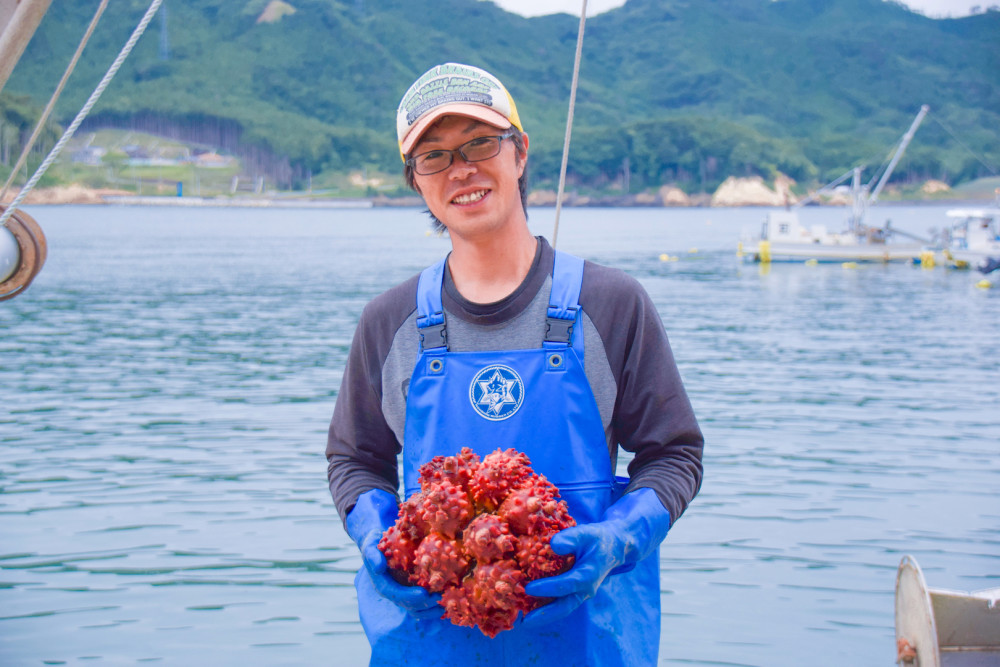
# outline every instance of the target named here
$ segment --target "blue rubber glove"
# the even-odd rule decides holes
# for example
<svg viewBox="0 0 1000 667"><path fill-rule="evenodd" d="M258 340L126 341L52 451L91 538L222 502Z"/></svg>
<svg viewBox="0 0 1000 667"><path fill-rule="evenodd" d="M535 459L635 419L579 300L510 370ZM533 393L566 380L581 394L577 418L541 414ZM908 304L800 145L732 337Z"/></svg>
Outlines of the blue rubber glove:
<svg viewBox="0 0 1000 667"><path fill-rule="evenodd" d="M441 595L432 595L424 587L400 584L389 573L387 560L377 546L384 532L395 523L398 512L398 504L395 496L381 489L371 489L361 495L347 517L346 524L348 534L359 546L363 560L375 588L382 596L392 601L417 618L441 618L444 609L437 603Z"/></svg>
<svg viewBox="0 0 1000 667"><path fill-rule="evenodd" d="M625 495L607 509L599 522L571 527L557 533L550 541L551 550L560 555L574 554L575 562L571 569L560 575L535 580L525 585L525 591L532 596L556 598L552 602L532 611L523 620L523 625L537 627L563 618L571 613L585 601L594 596L607 576L629 571L642 559L657 551L659 545L666 536L671 524L670 514L651 488L641 488Z"/></svg>

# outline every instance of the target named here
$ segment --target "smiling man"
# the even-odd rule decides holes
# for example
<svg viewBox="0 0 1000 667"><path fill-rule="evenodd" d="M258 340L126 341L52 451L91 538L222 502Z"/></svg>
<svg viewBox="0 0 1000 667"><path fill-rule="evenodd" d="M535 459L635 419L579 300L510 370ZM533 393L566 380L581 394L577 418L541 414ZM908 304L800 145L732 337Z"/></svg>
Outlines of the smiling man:
<svg viewBox="0 0 1000 667"><path fill-rule="evenodd" d="M397 112L397 135L407 183L422 196L435 222L448 233L453 249L442 261L373 300L361 315L333 415L326 449L330 490L348 532L360 547L364 564L356 579L360 617L372 649L371 665L656 665L660 633L659 544L701 487L703 439L677 370L662 322L642 286L622 272L558 252L528 229L526 202L528 140L512 98L499 79L477 67L448 63L428 70L405 93ZM493 638L442 618L441 594L396 582L376 544L396 519L399 501L398 455L402 452L403 492L407 498L419 490L418 468L436 456L456 455L467 446L480 456L511 447L529 455L533 468L558 487L577 525L557 533L549 544L554 553L573 556L573 566L563 574L526 583L524 591L547 602ZM619 448L632 454L627 478L615 476Z"/></svg>

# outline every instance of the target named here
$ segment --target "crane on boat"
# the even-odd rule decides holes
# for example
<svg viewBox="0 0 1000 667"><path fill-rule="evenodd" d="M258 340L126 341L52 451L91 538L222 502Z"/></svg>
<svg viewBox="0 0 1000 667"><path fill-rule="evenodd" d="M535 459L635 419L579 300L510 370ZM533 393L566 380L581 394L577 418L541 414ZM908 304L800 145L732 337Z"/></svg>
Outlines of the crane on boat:
<svg viewBox="0 0 1000 667"><path fill-rule="evenodd" d="M839 262L854 261L867 262L914 261L928 241L888 226L883 228L871 227L864 223L868 209L876 203L895 168L929 110L929 105L923 105L898 143L885 169L876 183L874 178L867 184L862 183L863 166L856 166L798 203L789 210L771 212L766 216L759 238L740 241L740 253L745 261L768 263L775 261L826 261ZM839 232L830 232L824 226L815 225L808 228L800 222L797 210L821 196L832 192L850 178L851 209L846 230ZM887 243L890 237L896 235L910 239L913 243Z"/></svg>

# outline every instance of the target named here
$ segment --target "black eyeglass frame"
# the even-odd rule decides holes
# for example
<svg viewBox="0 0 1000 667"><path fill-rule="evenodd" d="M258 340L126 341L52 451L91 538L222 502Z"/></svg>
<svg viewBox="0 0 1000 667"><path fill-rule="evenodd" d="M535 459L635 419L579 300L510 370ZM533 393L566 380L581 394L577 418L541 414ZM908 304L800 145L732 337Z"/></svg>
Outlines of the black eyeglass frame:
<svg viewBox="0 0 1000 667"><path fill-rule="evenodd" d="M499 135L486 135L474 138L462 144L454 149L437 149L413 155L405 160L405 164L414 170L415 174L426 176L436 174L446 170L452 166L454 162L456 152L467 162L471 163L485 161L494 158L499 155L502 149L502 140L512 138L515 132L509 131ZM484 139L498 139L498 148L496 153L487 157L479 158L474 160L470 159L464 154L463 149L473 143ZM422 172L417 169L417 159L431 153L447 153L449 157L448 163L441 168L431 172Z"/></svg>

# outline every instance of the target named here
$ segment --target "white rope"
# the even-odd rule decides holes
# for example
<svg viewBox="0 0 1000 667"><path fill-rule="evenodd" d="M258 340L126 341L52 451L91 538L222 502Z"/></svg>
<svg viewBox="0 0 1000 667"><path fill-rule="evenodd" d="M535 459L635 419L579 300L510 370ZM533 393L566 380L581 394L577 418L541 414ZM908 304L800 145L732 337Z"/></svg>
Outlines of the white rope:
<svg viewBox="0 0 1000 667"><path fill-rule="evenodd" d="M164 0L153 0L142 19L101 81L70 125L28 182L22 187L19 193L12 202L0 216L0 225L6 226L8 220L30 191L38 182L57 157L96 103L140 38L161 4Z"/></svg>
<svg viewBox="0 0 1000 667"><path fill-rule="evenodd" d="M580 63L581 59L587 6L587 0L583 0L579 26L571 89L563 152L558 186L552 246L555 248L557 241L559 222L565 185L568 157L576 96Z"/></svg>

